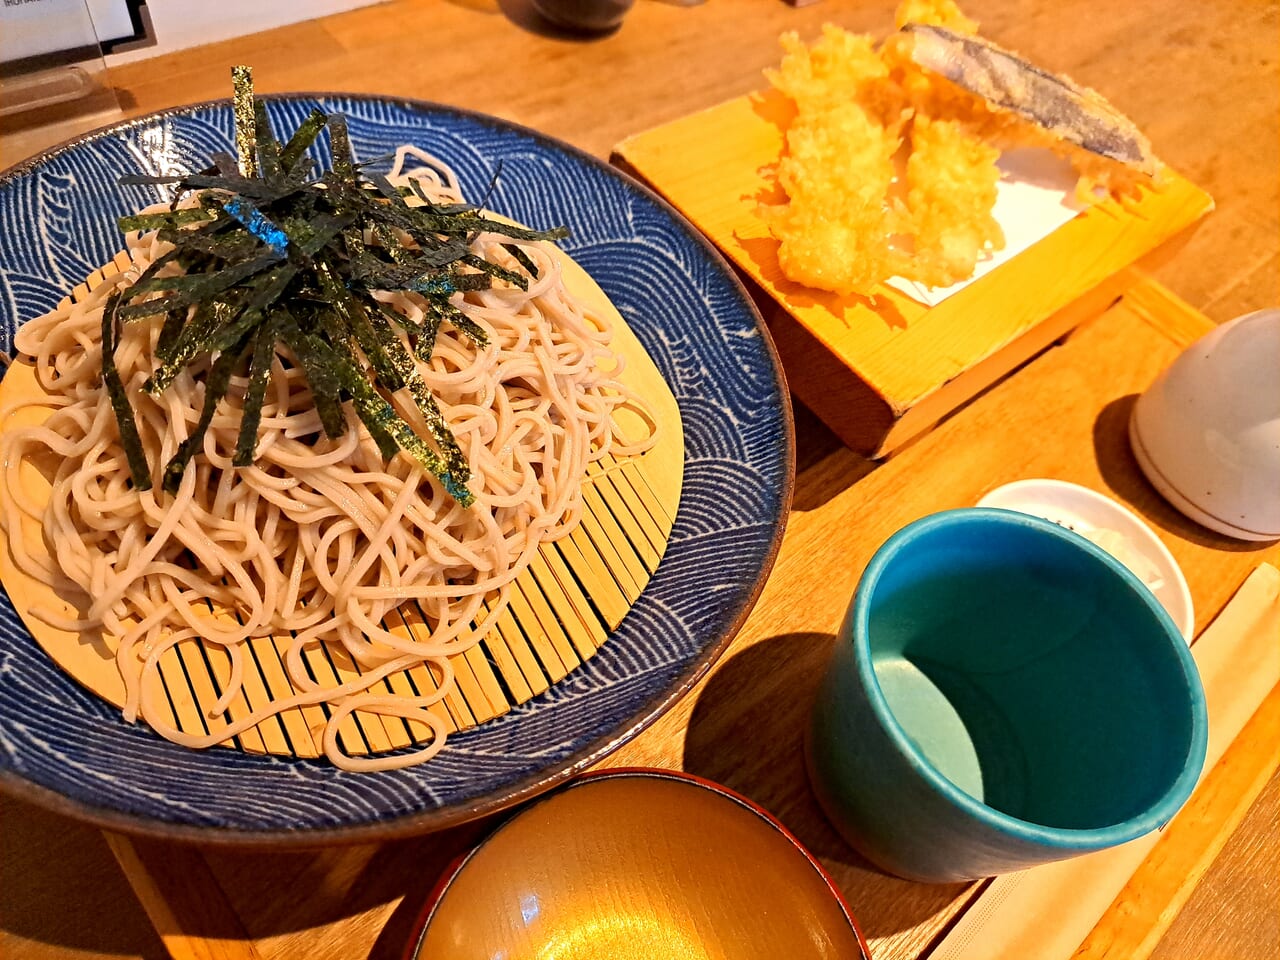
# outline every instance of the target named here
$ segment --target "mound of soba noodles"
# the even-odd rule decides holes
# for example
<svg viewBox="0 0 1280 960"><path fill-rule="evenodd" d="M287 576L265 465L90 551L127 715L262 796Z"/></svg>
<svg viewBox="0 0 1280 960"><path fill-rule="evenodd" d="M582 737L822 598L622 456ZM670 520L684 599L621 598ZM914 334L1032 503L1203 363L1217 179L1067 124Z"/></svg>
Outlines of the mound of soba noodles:
<svg viewBox="0 0 1280 960"><path fill-rule="evenodd" d="M620 404L638 405L616 381L624 360L610 351L611 332L606 319L585 312L563 286L555 253L542 242L520 244L539 272L527 291L504 285L454 296L454 303L486 331L490 344L479 348L449 327L441 328L431 361L418 365L469 463L475 504L464 509L446 493L440 481L403 453L387 461L347 403L348 431L337 441L325 437L302 372L283 345L277 345L253 466L231 467L247 380L235 378L176 494L134 488L102 377L101 318L106 298L169 248L150 233L127 238L132 268L100 285L86 298L26 323L15 336L15 349L32 358L52 412L41 426L9 430L1 437L3 517L15 561L30 576L83 597L80 611L30 610L56 628L101 634L112 641L126 690L125 718L144 720L164 737L195 749L217 744L281 711L314 702L330 705L323 750L336 765L353 770L387 769L424 761L440 750L446 737L442 722L428 707L450 688L449 657L482 640L504 609L506 592L543 543L569 534L582 514L582 481L589 462L606 454L632 454L653 441L621 438L610 414ZM204 388L188 370L157 397L145 391L163 318L159 315L127 322L115 356L150 464L162 464L171 457L200 417ZM208 719L209 734L198 736L176 729L146 678L169 648L191 637L227 652L233 680ZM247 638L294 634L282 658L297 693L231 723L222 716L238 689ZM433 734L419 750L380 757L351 757L338 746L337 725L355 710L427 723ZM408 146L399 150L392 178L415 178L435 202L462 202L455 178L442 163ZM302 652L314 644L339 644L365 671L356 681L323 688L308 673ZM370 690L386 676L426 662L440 683L430 696L400 697ZM431 632L420 642L384 628L384 620L406 602L417 604ZM32 502L18 475L28 462L53 480L49 503ZM52 561L26 551L20 531L22 514L40 522ZM474 248L492 261L511 262L509 237L479 235ZM421 320L421 303L412 292L378 296L413 320ZM413 403L391 398L398 411L425 437Z"/></svg>

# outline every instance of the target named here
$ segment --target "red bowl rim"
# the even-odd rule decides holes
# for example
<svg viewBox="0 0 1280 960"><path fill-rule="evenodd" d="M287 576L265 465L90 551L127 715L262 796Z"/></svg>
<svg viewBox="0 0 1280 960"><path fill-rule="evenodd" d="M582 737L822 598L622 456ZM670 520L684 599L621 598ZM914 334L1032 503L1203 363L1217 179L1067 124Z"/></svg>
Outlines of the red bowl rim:
<svg viewBox="0 0 1280 960"><path fill-rule="evenodd" d="M450 888L468 862L502 830L527 812L564 792L592 781L634 778L655 778L687 783L708 790L736 803L766 822L781 834L808 862L825 884L853 932L862 955L858 960L871 960L871 955L864 936L844 896L831 875L792 831L770 812L744 795L722 784L686 771L652 767L628 766L593 771L577 775L561 786L544 794L516 811L481 839L469 850L454 858L435 882L411 929L402 960L419 960L422 943L431 920Z"/></svg>

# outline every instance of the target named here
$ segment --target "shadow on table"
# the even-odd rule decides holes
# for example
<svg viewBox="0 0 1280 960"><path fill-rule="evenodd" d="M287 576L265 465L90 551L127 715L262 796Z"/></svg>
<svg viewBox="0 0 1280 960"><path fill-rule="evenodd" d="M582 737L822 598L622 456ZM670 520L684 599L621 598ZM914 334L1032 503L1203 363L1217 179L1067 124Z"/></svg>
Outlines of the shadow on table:
<svg viewBox="0 0 1280 960"><path fill-rule="evenodd" d="M949 906L969 884L927 885L902 880L879 871L848 846L826 821L809 787L803 759L803 737L816 691L827 662L834 636L821 633L784 634L756 643L726 660L708 680L691 712L682 769L728 786L766 808L795 834L831 874L842 891L865 936L872 940L910 929Z"/></svg>
<svg viewBox="0 0 1280 960"><path fill-rule="evenodd" d="M234 911L254 920L247 934L256 940L270 939L281 956L302 956L315 946L318 929L345 924L376 925L375 930L352 937L352 943L372 944L369 960L400 960L437 878L453 860L497 824L500 816L429 835L384 844L282 852L198 848ZM0 796L0 958L67 954L164 960L168 955L99 830L9 797ZM184 912L184 938L227 943L225 956L249 955L240 942L246 931L223 909L192 912ZM172 861L179 872L197 848L138 839L135 844Z"/></svg>
<svg viewBox="0 0 1280 960"><path fill-rule="evenodd" d="M294 949L282 949L284 956L298 953L315 944L316 930L328 925L352 923L370 925L377 931L376 938L354 935L350 942L364 944L373 939L369 960L400 960L437 881L453 863L505 817L501 814L424 836L406 838L379 845L348 846L282 853L204 850L205 856L239 916L253 916L255 928L247 932L256 939L276 938L300 931L302 938Z"/></svg>
<svg viewBox="0 0 1280 960"><path fill-rule="evenodd" d="M145 960L163 960L168 954L146 918L99 831L11 797L0 795L0 957L40 956L71 951L92 955L135 957ZM39 945L58 948L55 952Z"/></svg>
<svg viewBox="0 0 1280 960"><path fill-rule="evenodd" d="M437 877L501 819L500 815L453 829L384 844L291 851L252 851L180 845L141 839L133 840L136 851L168 861L171 871L181 875L187 865L203 870L202 860L212 869L219 889L237 916L228 916L225 908L184 909L182 934L189 948L193 939L227 943L225 956L249 955L240 942L245 933L256 940L270 939L281 956L302 956L315 947L317 931L346 924L363 924L368 932L354 935L351 942L371 946L369 960L400 960ZM10 797L0 795L0 958L77 954L161 960L169 956L99 830ZM252 917L253 927L245 932L237 918Z"/></svg>
<svg viewBox="0 0 1280 960"><path fill-rule="evenodd" d="M795 512L806 512L817 509L872 472L879 464L845 447L836 435L803 403L792 396L796 448L795 483L792 508Z"/></svg>

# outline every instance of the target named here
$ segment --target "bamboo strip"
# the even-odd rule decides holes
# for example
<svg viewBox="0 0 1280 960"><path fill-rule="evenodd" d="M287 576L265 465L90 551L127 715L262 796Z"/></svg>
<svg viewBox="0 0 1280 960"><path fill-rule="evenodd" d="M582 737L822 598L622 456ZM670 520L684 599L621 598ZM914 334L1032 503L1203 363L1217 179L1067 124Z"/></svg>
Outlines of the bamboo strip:
<svg viewBox="0 0 1280 960"><path fill-rule="evenodd" d="M324 713L317 705L287 710L279 715L294 756L313 758L320 755L313 730L322 729L325 723ZM279 646L273 638L258 638L251 642L264 680L273 698L284 699L294 695L298 692L290 680L280 656Z"/></svg>
<svg viewBox="0 0 1280 960"><path fill-rule="evenodd" d="M515 660L521 675L528 686L531 696L540 694L549 688L550 682L547 674L539 662L527 638L520 629L509 607L500 615L497 625L498 634Z"/></svg>

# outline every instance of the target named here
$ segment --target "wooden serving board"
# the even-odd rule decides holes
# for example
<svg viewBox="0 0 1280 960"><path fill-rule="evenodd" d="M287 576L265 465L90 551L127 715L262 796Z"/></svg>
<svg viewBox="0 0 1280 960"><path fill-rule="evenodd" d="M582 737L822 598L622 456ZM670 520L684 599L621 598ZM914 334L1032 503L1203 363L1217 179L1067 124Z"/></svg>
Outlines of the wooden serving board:
<svg viewBox="0 0 1280 960"><path fill-rule="evenodd" d="M451 658L457 684L433 710L450 733L488 721L541 693L595 653L628 612L658 567L674 522L683 478L683 435L678 405L660 372L599 286L571 258L561 255L566 287L592 310L609 319L615 330L614 347L626 360L620 381L644 399L658 429L656 445L638 457L604 457L587 471L582 522L569 537L542 546L534 562L513 584L509 605L494 630L477 645ZM28 613L34 608L64 609L66 600L14 567L5 532L0 531L0 578L21 618L42 648L78 682L116 706L124 705L125 692L110 643L88 642L78 634L53 628ZM176 645L161 658L155 703L170 703L171 721L183 731L204 735L210 711L231 677L229 658L194 639ZM250 752L302 757L320 757L328 707L316 705L292 709L267 719L224 743ZM233 722L270 701L296 692L281 659L291 635L249 640L242 687L225 716ZM356 711L338 727L341 749L356 756L406 747L431 735L424 724ZM319 645L303 656L320 684L333 687L362 672L360 666L335 645ZM0 407L43 394L30 364L15 360L0 383ZM391 676L369 689L411 697L438 689L430 669L421 665ZM393 632L426 640L428 630L416 605L405 604L383 624ZM130 263L123 253L70 294L77 299ZM38 524L25 520L22 536L32 554L48 556L49 548ZM34 467L27 466L21 479L33 498L48 499L49 483ZM626 435L642 436L646 426L637 413L621 408L614 414ZM49 408L26 407L3 425L6 429L42 422Z"/></svg>
<svg viewBox="0 0 1280 960"><path fill-rule="evenodd" d="M935 306L928 307L891 288L878 285L868 297L843 296L798 285L784 277L777 259L777 243L757 213L760 204L782 202L772 171L782 155L793 108L784 96L773 90L736 99L626 139L614 148L613 162L650 183L716 243L763 295L757 298L782 358L791 390L851 448L877 458L894 451L1120 295L1120 283L1107 280L1204 216L1214 204L1208 195L1169 169L1166 185L1126 208L1110 201L1087 210L1028 249Z"/></svg>
<svg viewBox="0 0 1280 960"><path fill-rule="evenodd" d="M797 476L797 499L773 573L747 622L704 681L657 722L601 763L602 767L655 766L687 770L737 789L768 808L814 852L858 917L877 960L925 960L943 935L978 906L984 884L925 885L898 880L869 867L840 840L818 809L806 781L801 745L816 684L860 569L890 533L927 512L971 504L1000 484L1035 475L1069 480L1112 495L1150 522L1188 577L1201 630L1219 614L1246 575L1262 561L1280 565L1280 545L1236 545L1181 518L1145 481L1128 452L1123 414L1133 399L1187 344L1213 327L1203 316L1133 271L1126 271L1129 288L1115 305L885 464L871 466L846 450L832 450L813 421L800 421L801 445L826 451ZM433 881L491 827L481 824L393 843L292 856L256 851L225 851L108 834L108 841L168 950L178 958L388 957L398 953ZM1077 960L1142 958L1138 944L1163 933L1264 784L1276 774L1280 728L1280 689L1276 687L1213 769L1078 952ZM274 890L315 889L316 896L280 901ZM1250 835L1245 841L1266 858L1266 836ZM759 733L766 726L778 749L761 750Z"/></svg>

